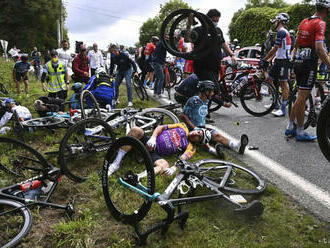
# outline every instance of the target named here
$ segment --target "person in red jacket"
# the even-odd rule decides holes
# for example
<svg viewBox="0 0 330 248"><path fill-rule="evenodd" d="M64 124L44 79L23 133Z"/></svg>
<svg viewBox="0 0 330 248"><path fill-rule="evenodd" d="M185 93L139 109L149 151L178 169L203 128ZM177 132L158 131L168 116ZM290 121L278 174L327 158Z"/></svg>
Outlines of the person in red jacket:
<svg viewBox="0 0 330 248"><path fill-rule="evenodd" d="M89 69L90 71L89 64L89 57L87 56L87 52L86 45L82 44L80 47L80 52L75 58L73 64L74 79L72 79L76 82L83 82L87 83L89 80Z"/></svg>

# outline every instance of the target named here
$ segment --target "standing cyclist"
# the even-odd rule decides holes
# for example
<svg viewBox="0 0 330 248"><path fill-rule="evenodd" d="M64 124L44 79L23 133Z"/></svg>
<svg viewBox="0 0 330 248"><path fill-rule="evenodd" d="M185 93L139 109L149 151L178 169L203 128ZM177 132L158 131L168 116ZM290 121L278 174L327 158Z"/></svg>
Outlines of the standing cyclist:
<svg viewBox="0 0 330 248"><path fill-rule="evenodd" d="M325 50L323 45L326 26L326 22L322 20L327 16L330 6L330 0L316 0L316 11L314 15L303 20L298 27L298 34L297 34L295 47L292 53L292 58L295 58L294 66L298 87L298 97L292 108L290 115L290 122L284 134L288 136L295 136L297 141L310 141L314 140L318 137L315 135L308 134L304 129L305 103L310 94L315 82L317 72L318 56L329 68L330 64L330 61ZM297 120L297 128L295 128L294 121Z"/></svg>

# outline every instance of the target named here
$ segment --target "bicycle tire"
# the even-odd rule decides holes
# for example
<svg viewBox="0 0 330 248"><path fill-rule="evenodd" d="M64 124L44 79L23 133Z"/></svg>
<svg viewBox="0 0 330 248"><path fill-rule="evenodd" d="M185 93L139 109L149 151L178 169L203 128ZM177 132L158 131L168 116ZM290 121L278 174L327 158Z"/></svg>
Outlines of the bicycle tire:
<svg viewBox="0 0 330 248"><path fill-rule="evenodd" d="M59 117L53 116L51 117L44 117L36 118L28 120L21 122L22 126L25 127L31 127L35 128L42 127L55 127L65 122L65 120L63 117Z"/></svg>
<svg viewBox="0 0 330 248"><path fill-rule="evenodd" d="M324 155L329 162L330 162L330 98L328 95L328 98L324 103L320 113L317 125L317 131L318 143L321 150Z"/></svg>
<svg viewBox="0 0 330 248"><path fill-rule="evenodd" d="M308 112L308 115L306 119L305 117L304 124L304 129L307 129L310 125L312 121L312 119L309 109L308 105L313 107L314 109L313 98L310 93L307 101L306 102L306 108ZM297 98L298 89L296 88L294 88L290 94L288 104L288 112L290 116L292 109L293 105Z"/></svg>
<svg viewBox="0 0 330 248"><path fill-rule="evenodd" d="M257 174L250 170L246 168L236 164L229 162L221 160L213 159L207 159L196 162L196 164L199 168L200 174L212 181L218 184L220 189L229 192L241 194L259 194L266 190L266 184L264 180L260 178ZM226 183L223 187L220 187L221 180L225 173L229 173L228 179ZM213 171L220 173L215 179L213 174L206 174ZM208 164L218 164L218 166L203 167ZM245 188L249 186L251 188ZM242 186L243 188L239 188Z"/></svg>
<svg viewBox="0 0 330 248"><path fill-rule="evenodd" d="M259 80L255 80L256 87L253 86L252 82L248 82L248 83L243 85L241 89L240 96L240 100L241 104L245 111L254 116L259 117L269 114L275 107L278 96L275 89L272 85L265 81ZM268 94L261 95L261 91L262 87L264 87L264 90L268 92ZM264 106L269 104L269 108Z"/></svg>
<svg viewBox="0 0 330 248"><path fill-rule="evenodd" d="M109 124L102 120L95 118L89 118L81 121L70 127L62 140L60 144L58 160L62 171L67 177L76 182L82 182L88 179L88 177L96 168L100 168L99 163L103 161L104 153L115 140L115 134ZM97 132L86 134L94 128Z"/></svg>
<svg viewBox="0 0 330 248"><path fill-rule="evenodd" d="M144 95L144 99L147 101L149 101L149 96L147 92L145 87L143 86L142 85L142 90Z"/></svg>
<svg viewBox="0 0 330 248"><path fill-rule="evenodd" d="M0 137L0 148L1 152L0 161L0 173L3 183L7 185L17 183L19 181L23 181L36 176L41 175L46 175L49 170L53 168L47 161L40 153L30 146L18 140L10 138L4 137Z"/></svg>
<svg viewBox="0 0 330 248"><path fill-rule="evenodd" d="M143 86L141 86L139 78L135 76L132 77L133 85L133 86L137 95L139 98L139 99L143 101L144 99L144 93L142 89Z"/></svg>
<svg viewBox="0 0 330 248"><path fill-rule="evenodd" d="M210 113L214 112L218 110L222 107L222 104L220 104L216 102L212 99L210 99L208 105L208 113ZM217 97L219 96L215 96L213 97Z"/></svg>
<svg viewBox="0 0 330 248"><path fill-rule="evenodd" d="M0 230L1 234L0 241L0 247L5 248L16 247L21 241L29 232L32 226L33 219L30 210L21 203L13 200L0 199ZM13 210L14 209L18 209L12 212L8 213L5 213ZM17 225L19 221L23 223L21 225ZM18 229L17 232L13 229Z"/></svg>
<svg viewBox="0 0 330 248"><path fill-rule="evenodd" d="M179 123L179 120L177 116L172 112L166 109L158 108L146 108L138 115L145 116L152 118L157 118L157 120L154 126L150 128L146 129L144 129L145 133L149 133L153 131L157 126L168 124L172 124ZM133 118L130 122L130 126L131 128L136 126L140 127L144 125L145 123L141 121L137 118ZM166 116L166 118L164 121L164 116Z"/></svg>
<svg viewBox="0 0 330 248"><path fill-rule="evenodd" d="M150 209L152 202L147 200L137 193L131 190L119 183L119 178L122 178L126 182L132 184L137 183L135 175L144 171L147 171L147 176L139 180L140 185L142 185L141 189L145 192L151 195L154 193L155 187L155 178L152 160L150 155L145 146L138 140L132 137L120 137L111 147L108 151L105 159L102 174L102 184L105 201L109 210L114 218L118 221L128 224L133 224L143 219ZM118 150L124 146L131 146L132 150L127 153L121 162L119 169L108 175L109 168L116 157ZM131 175L132 181L125 180L125 178L129 179L129 175ZM138 153L139 159L131 158L137 155Z"/></svg>
<svg viewBox="0 0 330 248"><path fill-rule="evenodd" d="M83 90L85 91L82 91L80 98L81 111L82 119L91 118L89 117L102 119L101 113L98 102L97 101L92 93L88 90ZM86 110L87 98L88 97L90 98L93 105L93 110L92 108L91 113L88 114Z"/></svg>

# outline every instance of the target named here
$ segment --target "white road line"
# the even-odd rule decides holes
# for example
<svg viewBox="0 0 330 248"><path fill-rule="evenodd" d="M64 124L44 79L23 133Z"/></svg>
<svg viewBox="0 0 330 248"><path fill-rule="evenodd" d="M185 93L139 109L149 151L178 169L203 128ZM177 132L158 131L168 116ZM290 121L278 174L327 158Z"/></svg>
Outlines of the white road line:
<svg viewBox="0 0 330 248"><path fill-rule="evenodd" d="M330 194L326 191L320 188L314 184L308 181L270 158L257 151L246 150L244 155L249 157L258 162L262 166L266 168L274 173L283 180L291 184L295 187L299 189L304 192L324 206L330 210ZM237 140L224 131L214 126L213 127L228 139ZM173 102L167 99L162 98L157 100L163 101L167 105Z"/></svg>

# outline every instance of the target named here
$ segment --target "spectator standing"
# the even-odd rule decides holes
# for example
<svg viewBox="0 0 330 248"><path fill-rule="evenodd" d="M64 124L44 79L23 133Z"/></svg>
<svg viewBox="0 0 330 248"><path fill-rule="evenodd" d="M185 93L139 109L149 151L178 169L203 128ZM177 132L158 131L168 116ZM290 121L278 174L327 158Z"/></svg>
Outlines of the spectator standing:
<svg viewBox="0 0 330 248"><path fill-rule="evenodd" d="M88 52L88 56L90 61L91 75L92 76L96 75L95 74L95 71L100 67L104 67L104 63L103 56L102 52L98 50L98 46L97 43L94 43L93 45L93 49Z"/></svg>
<svg viewBox="0 0 330 248"><path fill-rule="evenodd" d="M25 87L25 92L27 95L29 91L29 87L28 76L27 74L29 70L31 65L30 64L28 61L28 56L27 54L23 54L21 57L21 61L16 62L14 66L13 73L13 78L16 84L17 92L19 94L21 93L20 84L20 83L24 81Z"/></svg>
<svg viewBox="0 0 330 248"><path fill-rule="evenodd" d="M132 66L134 70L134 75L137 75L137 68L134 61L130 59L128 55L119 51L118 47L116 45L112 45L110 49L110 52L114 55L111 61L110 72L111 75L113 72L114 66L116 63L117 67L117 75L115 81L115 93L114 100L112 105L115 106L118 100L119 92L119 87L124 77L125 77L126 83L128 101L128 105L129 107L133 106L132 83L131 85L132 71Z"/></svg>
<svg viewBox="0 0 330 248"><path fill-rule="evenodd" d="M156 46L153 58L152 59L152 65L154 69L154 73L156 78L155 82L154 91L154 96L156 96L160 97L161 95L162 90L164 81L164 75L163 66L165 62L166 56L166 49L162 42L163 41L159 41Z"/></svg>
<svg viewBox="0 0 330 248"><path fill-rule="evenodd" d="M89 57L86 55L87 53L86 45L82 44L81 43L80 49L80 53L75 57L74 62L74 66L73 70L74 74L74 81L77 82L82 82L87 83L89 80Z"/></svg>
<svg viewBox="0 0 330 248"><path fill-rule="evenodd" d="M44 64L45 64L49 61L51 60L50 50L47 49L44 53Z"/></svg>
<svg viewBox="0 0 330 248"><path fill-rule="evenodd" d="M42 88L44 92L49 92L48 97L55 98L59 98L65 100L67 96L68 86L69 85L68 74L67 69L62 62L60 62L58 58L58 54L56 50L52 50L51 53L51 57L52 59L46 63L44 67L43 72L41 79L42 83ZM48 77L47 84L45 82L46 77Z"/></svg>
<svg viewBox="0 0 330 248"><path fill-rule="evenodd" d="M62 40L61 43L61 48L57 49L58 57L59 61L62 62L65 67L71 67L71 62L70 64L71 59L71 55L69 51L69 44L67 40Z"/></svg>

